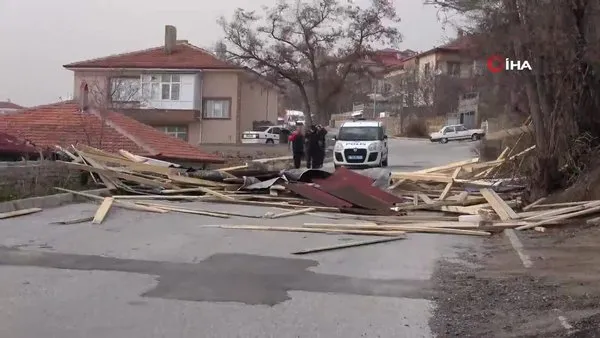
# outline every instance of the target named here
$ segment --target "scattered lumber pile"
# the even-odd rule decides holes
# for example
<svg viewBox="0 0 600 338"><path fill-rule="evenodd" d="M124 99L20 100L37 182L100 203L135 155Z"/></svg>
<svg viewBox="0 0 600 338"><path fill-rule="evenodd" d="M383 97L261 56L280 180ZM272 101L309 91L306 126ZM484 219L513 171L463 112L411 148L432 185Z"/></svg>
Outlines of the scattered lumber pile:
<svg viewBox="0 0 600 338"><path fill-rule="evenodd" d="M72 160L65 165L90 173L92 178L109 189L113 195L106 197L57 188L100 203L95 215L74 220L59 221L54 224L103 223L113 207L153 213L186 213L220 219L240 218L245 219L278 219L307 214L346 223L299 223L291 227L259 225L212 225L224 229L346 234L384 236L388 238L299 251L293 254L303 254L380 243L405 238L405 233L427 233L475 236L488 236L508 229L545 231L546 226L563 224L571 220L600 213L600 200L557 204L544 204L543 199L524 207L520 198L525 185L519 177L506 178L502 169L522 161L535 147L531 147L514 154L507 148L494 161L480 161L476 158L412 172L390 172L382 170L379 178L341 168L332 173L320 170L297 170L271 171L265 169L263 162L212 170L198 170L121 151L117 154L109 153L87 146L79 146L60 150ZM202 209L190 207L183 203L165 203L164 201L191 202L195 201L268 207L281 211L254 216L233 210L217 211L209 207ZM0 217L7 218L40 211L33 209L9 213ZM600 218L593 218L588 223L600 223ZM381 188L382 176L387 185Z"/></svg>

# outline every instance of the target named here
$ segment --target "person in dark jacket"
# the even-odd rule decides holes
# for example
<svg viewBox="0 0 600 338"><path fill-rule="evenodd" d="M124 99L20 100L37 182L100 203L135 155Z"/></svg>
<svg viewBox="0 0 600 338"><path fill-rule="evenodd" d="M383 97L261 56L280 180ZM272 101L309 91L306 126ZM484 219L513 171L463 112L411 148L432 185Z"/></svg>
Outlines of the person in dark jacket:
<svg viewBox="0 0 600 338"><path fill-rule="evenodd" d="M315 161L319 158L317 156L318 154L318 137L317 133L318 133L317 127L313 125L306 133L306 154L307 168L314 168Z"/></svg>
<svg viewBox="0 0 600 338"><path fill-rule="evenodd" d="M314 136L315 140L315 145L313 157L313 168L322 168L325 157L326 145L326 139L327 131L322 125L318 125L315 132Z"/></svg>
<svg viewBox="0 0 600 338"><path fill-rule="evenodd" d="M296 130L290 135L289 140L292 146L293 159L295 168L298 169L301 167L301 161L305 154L305 137L303 129L303 125L297 125Z"/></svg>

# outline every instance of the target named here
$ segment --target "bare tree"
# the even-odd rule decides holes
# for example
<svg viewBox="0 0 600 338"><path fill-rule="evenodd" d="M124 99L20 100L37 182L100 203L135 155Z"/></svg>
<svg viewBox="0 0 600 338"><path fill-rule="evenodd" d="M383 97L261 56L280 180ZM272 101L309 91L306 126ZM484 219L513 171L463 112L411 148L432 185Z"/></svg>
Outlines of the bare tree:
<svg viewBox="0 0 600 338"><path fill-rule="evenodd" d="M89 77L85 82L88 92L87 97L88 107L99 113L100 123L100 127L96 126L94 122L82 116L81 127L86 137L88 145L95 147L101 147L104 137L106 125L105 114L108 111L118 111L119 109L138 108L149 101L151 93L147 92L143 93L139 75L133 76L122 71L118 70L113 70Z"/></svg>
<svg viewBox="0 0 600 338"><path fill-rule="evenodd" d="M263 9L262 15L238 8L230 21L222 17L219 22L225 32L225 41L228 46L227 53L245 65L278 81L287 81L295 86L301 94L308 125L312 124L311 113L316 113L318 119L328 118L331 108L344 88L350 74L362 72L362 62L372 51L375 45L394 44L400 40L399 30L392 25L399 21L393 3L386 0L371 0L371 7L365 8L345 3L340 0L313 0L309 2L280 0L275 6Z"/></svg>
<svg viewBox="0 0 600 338"><path fill-rule="evenodd" d="M467 14L480 34L495 44L495 48L505 56L515 60L528 60L532 65L532 71L513 73L501 73L497 76L516 77L524 90L528 104L528 111L533 121L537 156L534 163L530 190L533 199L561 187L567 177L574 178L569 172L582 172L599 143L600 129L600 78L597 60L600 55L600 39L597 23L600 18L600 2L595 0L436 0L427 2ZM587 147L580 147L581 143L586 143Z"/></svg>

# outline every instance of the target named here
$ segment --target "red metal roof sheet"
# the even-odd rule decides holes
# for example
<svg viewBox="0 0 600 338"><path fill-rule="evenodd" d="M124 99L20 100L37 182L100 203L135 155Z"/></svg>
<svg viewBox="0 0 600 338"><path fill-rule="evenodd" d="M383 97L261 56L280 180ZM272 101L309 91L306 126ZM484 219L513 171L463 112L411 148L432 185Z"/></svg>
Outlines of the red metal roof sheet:
<svg viewBox="0 0 600 338"><path fill-rule="evenodd" d="M327 179L312 180L320 185L326 191L330 192L329 189L337 189L341 187L349 186L354 188L357 194L365 194L375 198L385 203L389 207L393 206L396 203L401 203L405 201L399 197L372 186L374 180L366 176L354 172L344 167L340 167ZM353 201L332 193L334 195L340 198L353 202Z"/></svg>
<svg viewBox="0 0 600 338"><path fill-rule="evenodd" d="M286 187L295 193L312 201L316 202L325 206L337 208L351 208L353 205L345 200L338 198L330 194L311 185L303 183L289 183Z"/></svg>

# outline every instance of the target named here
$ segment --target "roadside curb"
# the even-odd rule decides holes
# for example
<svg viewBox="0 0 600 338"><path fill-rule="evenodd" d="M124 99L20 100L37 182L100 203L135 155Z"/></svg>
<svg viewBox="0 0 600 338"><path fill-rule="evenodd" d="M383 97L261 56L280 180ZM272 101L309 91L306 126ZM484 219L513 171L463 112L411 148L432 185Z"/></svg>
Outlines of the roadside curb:
<svg viewBox="0 0 600 338"><path fill-rule="evenodd" d="M11 212L13 211L31 208L54 208L65 204L82 201L86 201L87 199L75 195L71 193L58 193L60 194L49 195L22 199L9 201L0 203L0 212ZM83 191L81 191L90 194L97 195L101 195L109 193L109 189L105 188Z"/></svg>

